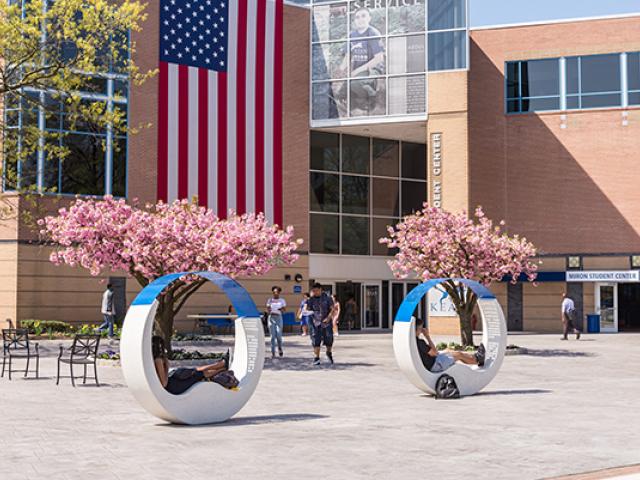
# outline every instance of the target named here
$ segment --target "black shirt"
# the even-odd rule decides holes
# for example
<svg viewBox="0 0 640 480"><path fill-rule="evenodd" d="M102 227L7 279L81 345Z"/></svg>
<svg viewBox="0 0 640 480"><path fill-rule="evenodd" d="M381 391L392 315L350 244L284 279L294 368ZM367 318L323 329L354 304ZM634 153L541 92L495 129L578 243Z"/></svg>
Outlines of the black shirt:
<svg viewBox="0 0 640 480"><path fill-rule="evenodd" d="M430 371L433 366L435 362L435 358L428 354L431 348L428 343L424 340L420 338L416 337L417 341L418 351L421 358L423 364L426 369Z"/></svg>

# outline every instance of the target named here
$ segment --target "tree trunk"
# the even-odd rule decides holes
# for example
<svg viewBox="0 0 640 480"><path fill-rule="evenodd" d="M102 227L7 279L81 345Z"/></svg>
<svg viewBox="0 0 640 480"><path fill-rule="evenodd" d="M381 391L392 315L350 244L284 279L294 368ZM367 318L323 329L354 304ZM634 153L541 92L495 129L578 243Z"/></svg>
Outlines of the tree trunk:
<svg viewBox="0 0 640 480"><path fill-rule="evenodd" d="M473 310L469 311L467 308L463 308L459 314L460 324L461 338L461 342L463 346L474 346L473 337L472 323L471 319Z"/></svg>
<svg viewBox="0 0 640 480"><path fill-rule="evenodd" d="M171 339L173 335L174 327L174 317L175 319L174 307L175 299L172 293L168 293L158 298L159 304L155 318L155 334L160 335L163 339L166 347L169 353L171 352Z"/></svg>
<svg viewBox="0 0 640 480"><path fill-rule="evenodd" d="M472 290L463 286L456 285L453 281L449 281L443 284L443 286L450 296L459 317L461 336L461 344L466 347L474 345L473 340L472 318L473 312L477 303L477 297Z"/></svg>

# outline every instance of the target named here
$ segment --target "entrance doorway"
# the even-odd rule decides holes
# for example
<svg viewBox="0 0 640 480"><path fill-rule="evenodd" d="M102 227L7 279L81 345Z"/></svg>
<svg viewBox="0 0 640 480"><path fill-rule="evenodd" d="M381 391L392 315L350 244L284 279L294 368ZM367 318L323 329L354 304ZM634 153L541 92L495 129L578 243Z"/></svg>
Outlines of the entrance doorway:
<svg viewBox="0 0 640 480"><path fill-rule="evenodd" d="M359 330L361 327L361 284L352 282L335 282L335 289L336 295L341 306L341 311L339 321L339 330Z"/></svg>
<svg viewBox="0 0 640 480"><path fill-rule="evenodd" d="M619 305L618 326L620 331L640 331L640 283L629 283L627 284L618 284Z"/></svg>
<svg viewBox="0 0 640 480"><path fill-rule="evenodd" d="M605 333L618 332L618 285L614 283L597 283L595 290L595 307L596 311L600 316L600 331Z"/></svg>
<svg viewBox="0 0 640 480"><path fill-rule="evenodd" d="M377 329L381 328L380 302L381 298L380 293L380 284L363 284L364 310L364 318L363 327L366 329Z"/></svg>
<svg viewBox="0 0 640 480"><path fill-rule="evenodd" d="M391 324L394 322L398 309L409 292L420 284L416 282L391 282L391 285L389 293L390 297L389 305ZM426 296L422 298L415 314L419 317L424 319L426 310Z"/></svg>

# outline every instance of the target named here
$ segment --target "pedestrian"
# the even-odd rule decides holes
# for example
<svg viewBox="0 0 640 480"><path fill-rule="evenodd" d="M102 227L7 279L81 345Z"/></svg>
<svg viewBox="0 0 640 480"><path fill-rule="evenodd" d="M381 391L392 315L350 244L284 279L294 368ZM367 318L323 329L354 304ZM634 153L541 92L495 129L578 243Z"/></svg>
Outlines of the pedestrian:
<svg viewBox="0 0 640 480"><path fill-rule="evenodd" d="M272 357L276 356L275 351L277 343L279 357L283 356L282 342L283 328L283 319L282 315L286 310L286 301L280 297L282 290L279 286L272 286L272 297L267 302L269 331L271 339L271 351Z"/></svg>
<svg viewBox="0 0 640 480"><path fill-rule="evenodd" d="M340 317L341 307L337 297L334 293L332 298L334 305L331 314L331 320L333 333L335 336L339 336L338 325Z"/></svg>
<svg viewBox="0 0 640 480"><path fill-rule="evenodd" d="M580 340L581 332L575 325L577 314L574 301L570 298L566 292L563 292L562 297L563 298L561 310L562 310L563 336L560 340L568 340L568 334L571 329L576 336L576 340Z"/></svg>
<svg viewBox="0 0 640 480"><path fill-rule="evenodd" d="M344 318L347 324L349 330L353 329L357 316L358 307L353 295L351 295L345 304L345 311Z"/></svg>
<svg viewBox="0 0 640 480"><path fill-rule="evenodd" d="M297 313L297 317L301 323L301 336L307 336L309 333L309 325L311 322L311 318L314 313L307 308L307 302L311 295L308 292L303 294L303 298L301 302Z"/></svg>
<svg viewBox="0 0 640 480"><path fill-rule="evenodd" d="M312 342L314 354L313 365L320 365L320 354L321 346L323 343L326 349L326 354L332 365L334 362L332 351L333 339L333 329L331 321L331 314L333 307L333 300L328 294L322 291L322 285L316 282L312 288L311 296L307 302L308 309L313 310L312 331Z"/></svg>
<svg viewBox="0 0 640 480"><path fill-rule="evenodd" d="M104 292L102 297L101 312L103 316L103 322L98 329L101 332L108 328L108 335L111 339L114 335L114 331L115 311L113 297L113 288L112 284L108 284L106 289Z"/></svg>

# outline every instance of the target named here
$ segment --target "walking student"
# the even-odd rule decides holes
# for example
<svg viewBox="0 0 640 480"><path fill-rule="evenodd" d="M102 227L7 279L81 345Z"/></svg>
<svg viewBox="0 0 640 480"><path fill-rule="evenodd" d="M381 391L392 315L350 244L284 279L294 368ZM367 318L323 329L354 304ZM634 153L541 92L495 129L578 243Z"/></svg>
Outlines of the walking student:
<svg viewBox="0 0 640 480"><path fill-rule="evenodd" d="M309 333L309 325L311 322L311 318L314 313L307 308L307 302L311 295L308 292L303 294L303 299L300 304L297 314L297 318L301 321L301 336L307 336Z"/></svg>
<svg viewBox="0 0 640 480"><path fill-rule="evenodd" d="M103 316L103 322L97 330L102 331L108 328L108 334L111 339L114 335L114 331L115 311L113 297L113 288L112 284L108 284L107 288L104 292L102 297L101 312Z"/></svg>
<svg viewBox="0 0 640 480"><path fill-rule="evenodd" d="M575 325L577 313L574 302L565 291L562 295L563 299L561 308L562 312L563 334L562 340L568 340L568 334L571 330L576 336L576 340L580 340L581 332Z"/></svg>
<svg viewBox="0 0 640 480"><path fill-rule="evenodd" d="M321 345L324 344L329 361L333 364L334 362L332 351L333 339L333 329L331 315L333 308L333 300L328 294L323 292L321 284L315 283L312 288L311 296L307 303L307 308L313 312L312 323L312 342L314 353L313 365L320 365L320 355Z"/></svg>
<svg viewBox="0 0 640 480"><path fill-rule="evenodd" d="M331 320L333 333L336 337L339 335L338 326L341 310L340 302L338 300L336 294L332 295L333 304L333 308L331 314Z"/></svg>
<svg viewBox="0 0 640 480"><path fill-rule="evenodd" d="M278 286L272 286L272 297L267 302L269 331L271 339L271 351L272 357L276 356L275 352L277 342L278 353L281 358L283 355L282 343L283 327L283 319L282 315L286 310L286 301L282 298L280 296L282 289Z"/></svg>

